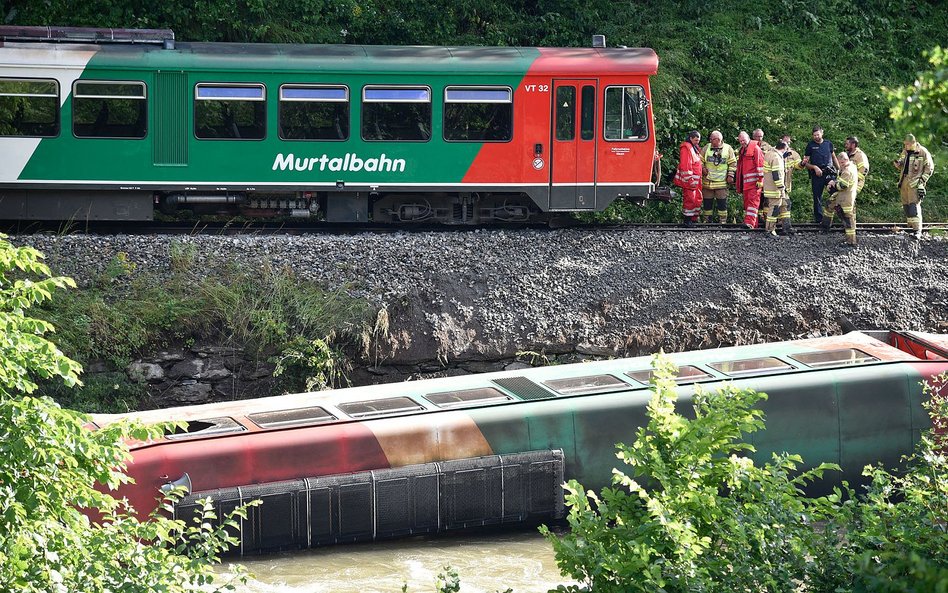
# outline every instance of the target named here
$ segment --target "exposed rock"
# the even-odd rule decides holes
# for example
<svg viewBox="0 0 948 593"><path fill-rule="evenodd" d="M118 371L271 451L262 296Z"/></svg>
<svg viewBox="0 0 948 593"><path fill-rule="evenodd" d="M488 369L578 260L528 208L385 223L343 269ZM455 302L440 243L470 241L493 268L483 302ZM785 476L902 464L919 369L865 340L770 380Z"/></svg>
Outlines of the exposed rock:
<svg viewBox="0 0 948 593"><path fill-rule="evenodd" d="M170 378L177 379L181 378L196 379L204 369L205 363L204 359L187 359L173 365L166 373Z"/></svg>
<svg viewBox="0 0 948 593"><path fill-rule="evenodd" d="M207 357L230 358L243 355L243 349L225 346L205 345L198 345L191 348L192 352L203 357Z"/></svg>
<svg viewBox="0 0 948 593"><path fill-rule="evenodd" d="M162 351L148 359L148 361L160 364L183 361L187 357L181 352L172 352Z"/></svg>
<svg viewBox="0 0 948 593"><path fill-rule="evenodd" d="M508 371L521 370L533 368L532 366L526 363L520 362L512 362L504 366L503 370Z"/></svg>
<svg viewBox="0 0 948 593"><path fill-rule="evenodd" d="M218 381L229 377L234 373L224 366L223 362L217 359L208 359L202 371L195 376L196 379L203 381Z"/></svg>
<svg viewBox="0 0 948 593"><path fill-rule="evenodd" d="M152 363L139 361L131 363L127 368L126 372L128 376L132 381L140 383L159 383L165 379L165 371L160 365Z"/></svg>
<svg viewBox="0 0 948 593"><path fill-rule="evenodd" d="M207 402L210 398L212 389L211 385L204 383L186 381L170 389L166 397L170 400L187 405Z"/></svg>

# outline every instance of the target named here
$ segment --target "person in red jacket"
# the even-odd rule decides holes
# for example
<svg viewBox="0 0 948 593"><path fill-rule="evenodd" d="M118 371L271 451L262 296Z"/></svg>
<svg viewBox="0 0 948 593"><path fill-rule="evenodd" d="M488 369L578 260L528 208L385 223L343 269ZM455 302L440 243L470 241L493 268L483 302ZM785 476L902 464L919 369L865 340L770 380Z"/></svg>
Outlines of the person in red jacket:
<svg viewBox="0 0 948 593"><path fill-rule="evenodd" d="M744 225L750 229L756 228L761 196L763 173L763 153L757 141L751 140L746 131L741 131L737 139L740 144L735 182L737 191L743 195L744 210L745 214Z"/></svg>
<svg viewBox="0 0 948 593"><path fill-rule="evenodd" d="M684 226L693 227L698 219L700 214L702 199L701 182L703 165L700 153L700 133L694 130L688 133L687 140L680 145L679 163L674 180L674 184L682 188Z"/></svg>

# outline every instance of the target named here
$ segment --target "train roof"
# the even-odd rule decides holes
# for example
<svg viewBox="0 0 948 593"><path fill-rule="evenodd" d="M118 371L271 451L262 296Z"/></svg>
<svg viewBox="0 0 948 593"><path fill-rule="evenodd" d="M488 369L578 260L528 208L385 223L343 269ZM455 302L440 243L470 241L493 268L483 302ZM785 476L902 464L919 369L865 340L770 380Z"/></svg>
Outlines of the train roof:
<svg viewBox="0 0 948 593"><path fill-rule="evenodd" d="M652 75L657 73L658 57L651 48L567 48L408 46L218 43L179 43L172 49L151 45L129 44L88 44L37 42L1 42L0 64L29 65L30 61L37 65L51 61L60 66L69 65L71 53L76 55L76 65L84 65L89 52L95 53L94 66L135 69L238 70L340 72L434 72L518 74L545 74L565 76L585 76L604 74L631 74Z"/></svg>
<svg viewBox="0 0 948 593"><path fill-rule="evenodd" d="M622 386L625 390L646 389L648 380L625 380L637 371L644 372L651 368L651 356L631 358L470 375L391 384L366 386L311 393L304 393L121 414L101 414L93 416L93 421L100 427L122 419L132 419L148 423L172 420L191 421L223 416L240 417L276 410L289 410L315 406L331 406L380 398L419 397L436 393L480 388L493 384L503 385L503 380L526 378L549 386L549 381L610 374L622 378ZM948 352L948 336L915 332L851 332L842 336L816 338L758 345L751 345L669 354L670 360L680 367L698 365L707 376L701 379L713 382L774 374L775 368L737 374L722 372L717 364L733 361L759 360L778 357L784 366L779 372L811 371L830 368L852 368L854 364L910 363L925 360L944 360L942 355ZM834 364L804 362L806 353L840 353L845 355ZM905 346L898 341L905 338L923 346L911 353L899 348Z"/></svg>

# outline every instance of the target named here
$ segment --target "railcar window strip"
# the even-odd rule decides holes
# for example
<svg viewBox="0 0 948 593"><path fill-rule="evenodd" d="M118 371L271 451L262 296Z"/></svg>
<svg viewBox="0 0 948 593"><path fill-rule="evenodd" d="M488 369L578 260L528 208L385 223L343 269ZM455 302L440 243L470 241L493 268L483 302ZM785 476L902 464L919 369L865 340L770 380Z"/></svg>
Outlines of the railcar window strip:
<svg viewBox="0 0 948 593"><path fill-rule="evenodd" d="M57 137L60 133L60 90L59 83L56 79L0 78L0 137L27 137L40 138Z"/></svg>
<svg viewBox="0 0 948 593"><path fill-rule="evenodd" d="M627 390L634 386L612 375L603 374L580 377L574 377L544 381L544 385L560 395L574 395L606 393Z"/></svg>
<svg viewBox="0 0 948 593"><path fill-rule="evenodd" d="M489 387L471 389L427 394L423 397L440 408L452 408L489 403L495 403L505 401L514 401L513 397L505 394L496 389Z"/></svg>
<svg viewBox="0 0 948 593"><path fill-rule="evenodd" d="M234 100L257 101L265 101L266 95L265 86L262 84L246 84L198 83L195 88L195 98L199 100L216 100L221 101Z"/></svg>
<svg viewBox="0 0 948 593"><path fill-rule="evenodd" d="M105 81L97 81L79 80L74 83L73 94L74 98L91 99L146 99L147 95L146 91L147 87L143 82Z"/></svg>
<svg viewBox="0 0 948 593"><path fill-rule="evenodd" d="M401 102L408 103L431 103L431 91L430 87L416 86L418 87L376 86L372 85L363 87L363 102L370 103L380 102L389 103Z"/></svg>
<svg viewBox="0 0 948 593"><path fill-rule="evenodd" d="M677 383L681 384L694 382L707 379L715 379L714 375L692 365L684 365L679 367L675 379ZM646 385L650 383L654 375L655 370L642 370L624 373L630 378Z"/></svg>
<svg viewBox="0 0 948 593"><path fill-rule="evenodd" d="M250 414L246 417L259 427L266 429L306 425L321 424L335 421L339 419L323 408L318 406L311 407L270 411Z"/></svg>
<svg viewBox="0 0 948 593"><path fill-rule="evenodd" d="M317 85L295 84L285 84L280 87L280 100L290 102L298 101L305 102L349 102L349 90L347 86L339 85Z"/></svg>
<svg viewBox="0 0 948 593"><path fill-rule="evenodd" d="M790 370L797 369L794 366L775 357L761 357L748 359L717 362L707 365L729 377L741 377L770 374Z"/></svg>
<svg viewBox="0 0 948 593"><path fill-rule="evenodd" d="M87 80L81 79L75 81L72 88L73 100L72 105L73 119L72 124L74 136L78 138L140 140L145 138L148 132L147 121L148 110L147 85L141 81L101 80Z"/></svg>
<svg viewBox="0 0 948 593"><path fill-rule="evenodd" d="M450 86L445 88L445 103L512 103L512 89L509 87L470 87Z"/></svg>
<svg viewBox="0 0 948 593"><path fill-rule="evenodd" d="M851 348L835 350L793 354L788 356L790 358L809 367L816 368L838 367L864 364L874 362L879 362L880 359L864 352L858 349Z"/></svg>
<svg viewBox="0 0 948 593"><path fill-rule="evenodd" d="M344 403L337 406L340 410L353 418L363 418L387 415L393 415L425 410L424 406L408 397L398 397L394 398L390 398Z"/></svg>

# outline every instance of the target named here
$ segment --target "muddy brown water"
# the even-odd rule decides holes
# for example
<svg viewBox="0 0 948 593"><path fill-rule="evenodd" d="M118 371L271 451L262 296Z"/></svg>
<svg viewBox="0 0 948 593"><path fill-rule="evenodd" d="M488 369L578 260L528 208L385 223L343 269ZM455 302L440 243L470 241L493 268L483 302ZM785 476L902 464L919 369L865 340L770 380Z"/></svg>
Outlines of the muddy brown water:
<svg viewBox="0 0 948 593"><path fill-rule="evenodd" d="M550 543L534 530L521 530L426 538L415 538L381 543L346 545L282 554L244 558L237 561L255 575L247 584L237 588L238 593L383 593L402 591L402 585L408 584L408 591L415 593L433 593L438 575L448 565L454 568L460 576L462 593L492 593L512 588L515 593L544 593L560 584L569 584L574 581L560 575Z"/></svg>

